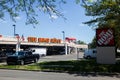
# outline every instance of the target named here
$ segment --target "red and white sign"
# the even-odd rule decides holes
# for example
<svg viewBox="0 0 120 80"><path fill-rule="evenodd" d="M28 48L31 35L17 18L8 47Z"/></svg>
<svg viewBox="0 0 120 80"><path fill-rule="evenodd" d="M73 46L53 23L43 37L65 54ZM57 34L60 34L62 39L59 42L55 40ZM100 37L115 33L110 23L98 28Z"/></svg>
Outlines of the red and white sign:
<svg viewBox="0 0 120 80"><path fill-rule="evenodd" d="M104 28L106 29L102 28L104 29L97 29L96 31L97 45L98 46L114 46L115 45L114 38L114 33L113 29L109 28Z"/></svg>

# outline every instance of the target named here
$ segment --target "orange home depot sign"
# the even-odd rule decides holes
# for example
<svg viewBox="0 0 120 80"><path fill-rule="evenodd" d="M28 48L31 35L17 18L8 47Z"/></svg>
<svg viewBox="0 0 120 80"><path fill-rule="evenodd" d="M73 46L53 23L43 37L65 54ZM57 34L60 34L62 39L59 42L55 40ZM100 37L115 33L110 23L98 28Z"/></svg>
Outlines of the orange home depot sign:
<svg viewBox="0 0 120 80"><path fill-rule="evenodd" d="M114 46L115 45L114 38L114 33L113 29L109 28L104 28L106 29L102 28L104 29L97 29L96 31L97 45L98 46Z"/></svg>
<svg viewBox="0 0 120 80"><path fill-rule="evenodd" d="M33 37L29 37L27 38L28 42L34 42L37 43L35 42L42 43L61 43L61 39L51 38L41 38Z"/></svg>

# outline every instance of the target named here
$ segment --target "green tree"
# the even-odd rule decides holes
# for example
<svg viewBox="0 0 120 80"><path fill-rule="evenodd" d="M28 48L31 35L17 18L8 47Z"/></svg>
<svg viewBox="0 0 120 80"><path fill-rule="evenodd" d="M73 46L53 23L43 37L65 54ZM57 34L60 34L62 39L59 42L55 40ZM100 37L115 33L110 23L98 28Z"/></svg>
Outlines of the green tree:
<svg viewBox="0 0 120 80"><path fill-rule="evenodd" d="M85 0L83 5L82 5L86 10L86 15L89 16L93 16L93 19L87 22L84 23L87 24L90 26L92 26L96 28L114 28L115 32L115 38L116 46L119 46L120 48L120 39L119 41L120 37L120 21L119 23L120 19L120 0Z"/></svg>
<svg viewBox="0 0 120 80"><path fill-rule="evenodd" d="M79 40L75 43L80 44L87 44L83 41Z"/></svg>
<svg viewBox="0 0 120 80"><path fill-rule="evenodd" d="M64 15L60 12L57 6L57 4L61 4L61 5L66 3L66 1L62 0L0 0L0 19L3 19L4 20L5 15L9 15L11 19L15 22L16 22L15 17L20 16L21 13L26 15L26 24L31 24L35 25L33 24L38 24L38 22L37 18L41 12L43 12L49 14L50 16L55 15L59 17L63 17L65 19Z"/></svg>
<svg viewBox="0 0 120 80"><path fill-rule="evenodd" d="M96 37L94 37L91 43L87 44L89 45L89 48L96 48Z"/></svg>

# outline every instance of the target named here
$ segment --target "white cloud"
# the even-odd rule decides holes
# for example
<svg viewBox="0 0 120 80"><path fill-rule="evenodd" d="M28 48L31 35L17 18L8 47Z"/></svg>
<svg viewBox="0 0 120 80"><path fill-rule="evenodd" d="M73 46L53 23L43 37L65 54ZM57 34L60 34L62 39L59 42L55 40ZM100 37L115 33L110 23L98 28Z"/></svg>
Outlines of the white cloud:
<svg viewBox="0 0 120 80"><path fill-rule="evenodd" d="M14 18L17 20L20 20L21 18L22 17L18 16Z"/></svg>
<svg viewBox="0 0 120 80"><path fill-rule="evenodd" d="M53 15L49 18L53 19L57 19L58 17L59 16Z"/></svg>
<svg viewBox="0 0 120 80"><path fill-rule="evenodd" d="M3 20L0 19L0 23L7 23L7 21Z"/></svg>

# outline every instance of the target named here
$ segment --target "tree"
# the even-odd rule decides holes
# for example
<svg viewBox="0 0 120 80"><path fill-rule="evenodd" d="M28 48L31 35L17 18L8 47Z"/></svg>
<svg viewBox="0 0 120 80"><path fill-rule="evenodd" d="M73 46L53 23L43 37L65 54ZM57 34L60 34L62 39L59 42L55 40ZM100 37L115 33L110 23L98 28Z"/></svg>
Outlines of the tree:
<svg viewBox="0 0 120 80"><path fill-rule="evenodd" d="M93 19L87 22L84 23L87 24L96 28L114 28L115 32L115 38L116 46L119 46L120 48L120 39L119 41L120 37L120 21L119 23L120 19L120 0L88 0L90 1L86 0L85 0L83 5L82 5L86 10L86 15L89 16L93 16Z"/></svg>
<svg viewBox="0 0 120 80"><path fill-rule="evenodd" d="M81 41L79 40L75 43L80 44L87 44L83 41Z"/></svg>
<svg viewBox="0 0 120 80"><path fill-rule="evenodd" d="M96 48L96 37L94 37L91 43L87 44L89 45L89 48Z"/></svg>
<svg viewBox="0 0 120 80"><path fill-rule="evenodd" d="M9 14L11 19L15 22L16 22L15 17L20 16L20 13L26 14L26 24L31 24L35 25L33 24L38 24L37 16L38 18L38 16L41 12L42 10L44 13L48 13L50 16L55 15L59 17L63 17L65 19L64 15L60 12L59 11L57 8L57 4L63 4L67 3L63 0L0 0L0 19L3 19L4 21L4 16L8 14ZM39 9L39 13L38 11Z"/></svg>

